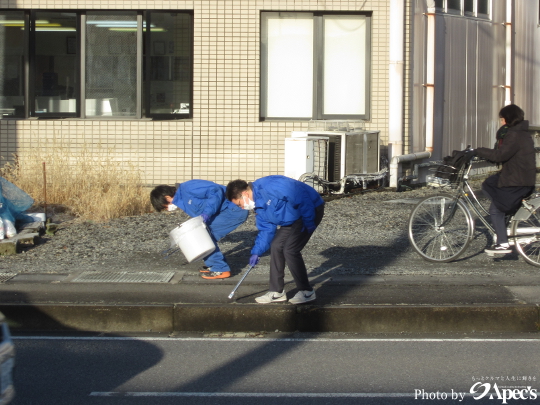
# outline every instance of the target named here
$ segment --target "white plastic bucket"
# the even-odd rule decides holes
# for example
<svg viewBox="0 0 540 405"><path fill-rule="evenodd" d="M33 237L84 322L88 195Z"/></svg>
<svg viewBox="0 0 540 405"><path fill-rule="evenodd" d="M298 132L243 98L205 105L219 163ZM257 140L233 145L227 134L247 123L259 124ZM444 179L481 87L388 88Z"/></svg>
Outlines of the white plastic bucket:
<svg viewBox="0 0 540 405"><path fill-rule="evenodd" d="M216 249L213 241L207 230L205 225L200 216L197 216L181 224L170 232L171 241L173 246L175 245L179 247L186 258L188 262L200 259L208 255Z"/></svg>

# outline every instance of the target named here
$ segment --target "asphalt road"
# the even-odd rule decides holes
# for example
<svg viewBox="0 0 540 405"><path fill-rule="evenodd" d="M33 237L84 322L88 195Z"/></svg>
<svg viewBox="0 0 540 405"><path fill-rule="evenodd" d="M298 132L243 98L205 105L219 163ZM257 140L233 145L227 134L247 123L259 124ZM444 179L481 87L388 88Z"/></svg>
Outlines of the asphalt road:
<svg viewBox="0 0 540 405"><path fill-rule="evenodd" d="M341 338L336 335L314 335L303 337L282 335L275 338L232 338L158 337L136 338L101 337L18 337L15 341L17 353L15 383L17 394L13 405L86 404L285 404L402 404L435 403L489 404L528 404L539 403L533 398L540 390L540 339L531 335L502 338L395 338L381 339L354 337ZM495 398L490 399L489 394L482 398L487 383ZM522 395L520 400L511 399L509 395Z"/></svg>

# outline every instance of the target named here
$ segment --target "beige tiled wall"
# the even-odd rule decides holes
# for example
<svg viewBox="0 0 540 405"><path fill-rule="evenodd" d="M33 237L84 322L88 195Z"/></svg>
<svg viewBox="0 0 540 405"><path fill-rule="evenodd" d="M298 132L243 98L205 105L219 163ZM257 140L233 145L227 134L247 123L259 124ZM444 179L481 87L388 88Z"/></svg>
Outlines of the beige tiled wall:
<svg viewBox="0 0 540 405"><path fill-rule="evenodd" d="M382 145L386 145L388 133L388 0L218 0L164 1L0 0L0 8L55 9L171 9L194 10L194 82L193 119L185 121L87 120L0 120L0 155L5 158L37 144L39 139L54 138L69 146L80 144L113 147L118 159L135 162L144 171L144 180L146 184L173 183L195 178L202 178L225 184L232 179L241 178L252 180L265 175L284 173L284 140L294 130L308 130L308 121L259 122L259 22L261 10L340 11L357 10L372 11L371 120L365 124L366 129L380 130Z"/></svg>

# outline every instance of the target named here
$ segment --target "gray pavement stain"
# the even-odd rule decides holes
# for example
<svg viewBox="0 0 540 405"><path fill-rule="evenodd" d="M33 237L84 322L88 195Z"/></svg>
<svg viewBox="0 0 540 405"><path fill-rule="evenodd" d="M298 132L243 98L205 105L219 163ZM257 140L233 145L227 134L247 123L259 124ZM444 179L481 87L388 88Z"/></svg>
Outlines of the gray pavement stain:
<svg viewBox="0 0 540 405"><path fill-rule="evenodd" d="M386 203L394 203L409 204L414 205L421 201L423 199L421 198L409 198L405 199L399 199L383 201Z"/></svg>

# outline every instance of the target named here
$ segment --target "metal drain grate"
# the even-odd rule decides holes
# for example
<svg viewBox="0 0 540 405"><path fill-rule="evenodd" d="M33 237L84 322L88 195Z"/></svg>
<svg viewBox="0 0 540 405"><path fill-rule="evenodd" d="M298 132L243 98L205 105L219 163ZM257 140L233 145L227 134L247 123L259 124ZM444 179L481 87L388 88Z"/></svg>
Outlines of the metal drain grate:
<svg viewBox="0 0 540 405"><path fill-rule="evenodd" d="M82 273L73 279L72 282L89 283L168 283L175 273L173 272L96 272L88 271Z"/></svg>
<svg viewBox="0 0 540 405"><path fill-rule="evenodd" d="M0 283L2 283L9 280L17 275L17 273L0 273Z"/></svg>

